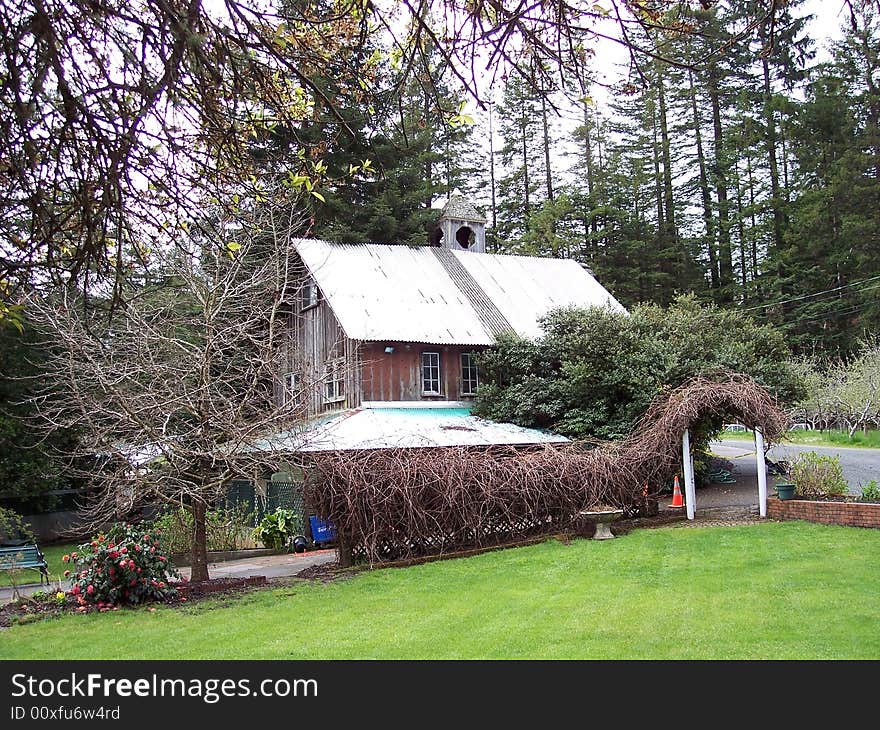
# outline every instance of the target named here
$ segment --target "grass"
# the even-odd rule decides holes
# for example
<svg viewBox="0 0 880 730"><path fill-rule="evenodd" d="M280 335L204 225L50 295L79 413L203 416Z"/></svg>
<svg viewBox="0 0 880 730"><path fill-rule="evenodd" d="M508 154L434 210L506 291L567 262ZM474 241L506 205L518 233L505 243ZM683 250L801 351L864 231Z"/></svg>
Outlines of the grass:
<svg viewBox="0 0 880 730"><path fill-rule="evenodd" d="M814 431L794 430L786 433L783 439L784 443L803 445L835 447L874 448L880 449L880 431L857 432L851 437L844 431L835 430L825 431ZM753 440L752 431L723 431L718 438L722 440Z"/></svg>
<svg viewBox="0 0 880 730"><path fill-rule="evenodd" d="M880 531L788 522L726 527L642 529L612 541L577 540L568 545L552 540L533 546L399 569L374 570L328 584L306 583L251 593L243 598L206 601L181 609L135 610L71 616L13 627L1 635L0 659L115 659L552 658L634 659L880 658L880 605L875 596L880 579Z"/></svg>
<svg viewBox="0 0 880 730"><path fill-rule="evenodd" d="M44 546L37 542L46 559L50 578L53 582L63 579L62 572L68 567L60 560L64 554L76 549L77 543L67 543ZM39 581L39 573L35 570L19 570L16 575L16 584L21 585L28 583L35 583ZM0 571L0 586L12 586L12 577L8 571Z"/></svg>

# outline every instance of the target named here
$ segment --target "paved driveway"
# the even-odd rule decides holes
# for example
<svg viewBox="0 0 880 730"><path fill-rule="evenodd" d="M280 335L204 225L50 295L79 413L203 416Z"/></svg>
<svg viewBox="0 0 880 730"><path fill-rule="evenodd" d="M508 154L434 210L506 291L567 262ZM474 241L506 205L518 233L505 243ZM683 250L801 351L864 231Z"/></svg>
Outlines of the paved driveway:
<svg viewBox="0 0 880 730"><path fill-rule="evenodd" d="M780 460L793 461L798 454L810 451L839 457L844 475L850 485L851 492L860 493L859 485L874 479L880 481L880 449L871 449L840 447L819 447L815 446L782 444L773 447L768 453L768 458L775 461ZM739 473L744 477L756 479L756 465L754 455L754 443L746 440L738 441L727 440L712 443L711 448L713 453L733 461Z"/></svg>

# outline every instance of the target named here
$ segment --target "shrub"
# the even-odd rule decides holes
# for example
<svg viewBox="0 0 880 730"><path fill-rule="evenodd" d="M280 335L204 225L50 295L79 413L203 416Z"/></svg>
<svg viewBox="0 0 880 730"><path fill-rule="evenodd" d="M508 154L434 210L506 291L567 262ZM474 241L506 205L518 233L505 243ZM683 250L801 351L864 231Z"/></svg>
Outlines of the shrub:
<svg viewBox="0 0 880 730"><path fill-rule="evenodd" d="M842 496L848 494L848 485L843 475L839 457L819 454L813 450L799 455L791 465L791 478L796 487L796 493L800 496L811 498L833 496Z"/></svg>
<svg viewBox="0 0 880 730"><path fill-rule="evenodd" d="M554 310L542 319L543 336L533 341L509 335L500 337L495 348L480 354L480 385L473 414L529 427L548 428L575 439L588 438L617 439L631 432L655 397L665 388L678 386L695 376L732 371L747 374L787 403L803 396L800 374L789 361L789 351L780 332L740 312L701 305L692 297L679 297L667 310L654 305L638 305L627 315L596 307L587 309L565 308ZM705 445L706 439L692 438L694 446ZM706 433L722 428L721 418Z"/></svg>
<svg viewBox="0 0 880 730"><path fill-rule="evenodd" d="M274 550L281 550L286 546L290 538L297 532L298 524L295 519L295 514L292 510L280 508L273 512L265 515L258 526L253 531L254 538L262 542L265 546Z"/></svg>
<svg viewBox="0 0 880 730"><path fill-rule="evenodd" d="M206 527L207 549L211 551L230 551L242 548L251 525L251 514L245 505L237 505L231 508L224 508L208 511L206 515ZM194 525L191 511L183 506L162 513L150 523L150 531L159 538L163 550L168 554L189 553L192 549Z"/></svg>
<svg viewBox="0 0 880 730"><path fill-rule="evenodd" d="M25 522L19 514L13 510L0 507L0 544L8 543L29 542L34 542L34 536L30 528L29 523Z"/></svg>
<svg viewBox="0 0 880 730"><path fill-rule="evenodd" d="M872 479L861 487L861 495L860 500L867 502L880 502L880 488L876 479Z"/></svg>
<svg viewBox="0 0 880 730"><path fill-rule="evenodd" d="M159 541L150 533L129 524L116 524L105 535L100 534L79 546L78 550L62 557L63 562L70 562L75 566L73 571L65 571L65 578L72 574L73 585L70 592L82 604L138 604L150 601L161 601L175 594L176 590L169 579L179 577L159 548Z"/></svg>

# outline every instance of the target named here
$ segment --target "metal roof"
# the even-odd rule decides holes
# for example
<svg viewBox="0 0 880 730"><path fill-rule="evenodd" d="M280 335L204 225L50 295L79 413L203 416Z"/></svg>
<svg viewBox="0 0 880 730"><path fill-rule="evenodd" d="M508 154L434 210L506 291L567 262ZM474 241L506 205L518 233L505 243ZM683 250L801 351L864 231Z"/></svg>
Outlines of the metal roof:
<svg viewBox="0 0 880 730"><path fill-rule="evenodd" d="M370 408L344 412L329 419L323 419L312 428L293 434L279 434L271 439L271 448L289 451L325 451L394 448L415 448L457 446L518 445L549 443L564 443L569 440L563 436L507 423L497 423L470 415L469 409L451 408ZM259 447L269 447L268 441Z"/></svg>
<svg viewBox="0 0 880 730"><path fill-rule="evenodd" d="M433 247L371 244L338 244L309 239L296 239L295 246L346 334L354 340L416 342L435 344L492 345L500 332L511 331L530 339L542 334L537 320L557 306L606 306L619 311L626 311L581 265L571 260L441 250Z"/></svg>
<svg viewBox="0 0 880 730"><path fill-rule="evenodd" d="M615 311L626 312L625 308L586 270L574 260L508 255L497 255L459 251L452 251L460 262L501 313L516 333L523 337L534 339L543 333L537 320L554 308L569 306L606 306Z"/></svg>

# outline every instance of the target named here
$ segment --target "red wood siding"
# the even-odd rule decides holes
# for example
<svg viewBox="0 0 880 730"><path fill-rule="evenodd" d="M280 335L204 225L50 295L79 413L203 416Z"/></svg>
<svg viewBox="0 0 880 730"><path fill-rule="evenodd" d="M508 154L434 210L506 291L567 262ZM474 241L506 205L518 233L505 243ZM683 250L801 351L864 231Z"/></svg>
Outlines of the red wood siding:
<svg viewBox="0 0 880 730"><path fill-rule="evenodd" d="M486 348L476 348L472 346L440 346L417 343L364 343L361 348L361 358L363 377L362 389L363 401L408 401L417 400L428 401L465 400L472 397L460 394L461 368L460 354L464 352L475 352ZM439 396L427 396L422 394L421 373L421 352L439 352L443 393ZM386 346L394 346L394 353L388 353L384 351Z"/></svg>

